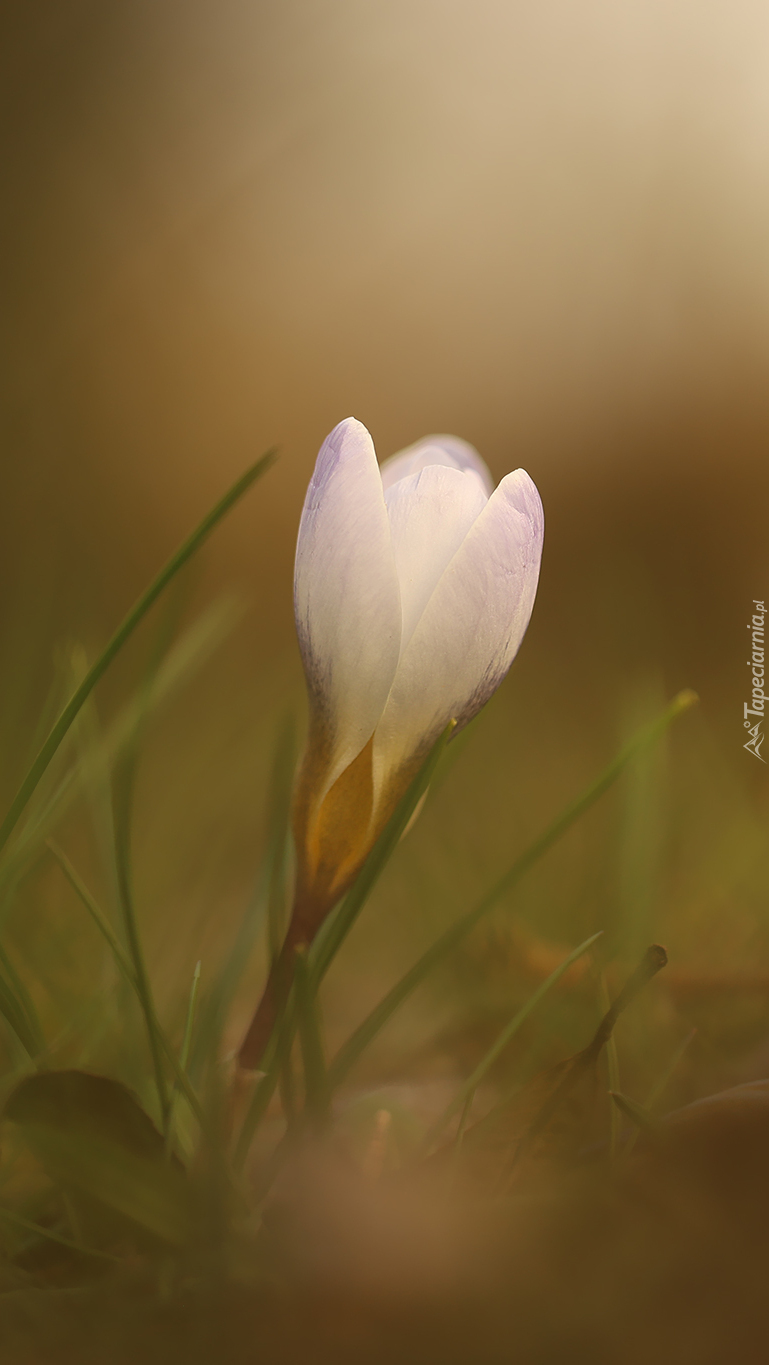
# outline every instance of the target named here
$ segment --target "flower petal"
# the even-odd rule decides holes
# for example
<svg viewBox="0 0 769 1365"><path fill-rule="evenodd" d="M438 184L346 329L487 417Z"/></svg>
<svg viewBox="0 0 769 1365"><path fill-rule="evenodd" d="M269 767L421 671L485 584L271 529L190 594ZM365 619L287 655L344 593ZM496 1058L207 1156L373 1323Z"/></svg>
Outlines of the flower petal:
<svg viewBox="0 0 769 1365"><path fill-rule="evenodd" d="M491 494L493 486L487 467L474 447L453 435L430 435L386 460L381 467L381 476L385 491L402 478L416 473L430 465L439 465L473 473L480 479L487 498Z"/></svg>
<svg viewBox="0 0 769 1365"><path fill-rule="evenodd" d="M452 467L438 464L429 466L400 479L384 493L391 529L393 548L400 589L403 621L401 643L402 654L437 583L488 500L478 478Z"/></svg>
<svg viewBox="0 0 769 1365"><path fill-rule="evenodd" d="M317 802L368 742L380 717L393 680L400 651L401 625L400 598L387 513L373 442L365 426L350 417L338 425L322 445L304 504L296 552L294 590L296 626L313 710L313 722L323 729L326 773L322 791L315 792Z"/></svg>
<svg viewBox="0 0 769 1365"><path fill-rule="evenodd" d="M523 469L506 476L481 511L438 583L400 660L390 695L374 737L374 764L375 804L387 780L431 746L453 717L461 726L473 718L500 684L516 655L531 616L538 579L544 528L542 506L536 487Z"/></svg>

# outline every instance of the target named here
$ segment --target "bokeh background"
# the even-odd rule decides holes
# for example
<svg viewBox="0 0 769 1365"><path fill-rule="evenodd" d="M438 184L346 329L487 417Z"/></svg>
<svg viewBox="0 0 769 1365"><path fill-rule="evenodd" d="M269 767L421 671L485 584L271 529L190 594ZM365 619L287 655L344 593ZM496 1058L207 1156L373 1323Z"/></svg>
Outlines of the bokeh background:
<svg viewBox="0 0 769 1365"><path fill-rule="evenodd" d="M160 563L226 486L268 446L279 445L281 461L218 531L174 599L180 631L208 610L222 638L155 714L145 736L134 832L137 896L162 1009L174 1012L198 956L206 978L230 943L264 846L267 772L286 714L302 715L302 683L290 609L293 545L304 492L321 439L346 414L366 422L382 459L428 432L451 431L476 444L497 477L522 464L542 490L548 530L540 596L520 658L394 864L331 979L328 1030L342 1032L451 916L462 911L608 759L625 736L684 685L700 693L702 703L521 888L513 915L500 916L385 1037L377 1074L465 1066L527 981L541 975L561 946L602 927L620 965L656 936L672 953L664 1008L654 1016L650 1068L697 1022L701 1065L689 1090L766 1072L769 1033L766 768L743 750L742 705L748 694L745 640L752 599L766 599L769 400L769 13L757 0L537 0L109 0L47 0L3 9L3 453L1 522L3 792L13 794L51 686L63 692L79 649L92 656ZM3 914L18 969L33 976L43 944L49 956L43 1007L66 1018L78 994L92 989L98 943L56 870L43 856L14 888ZM115 666L98 693L104 724L119 712L151 654L159 614ZM111 888L84 804L59 835L107 903ZM258 951L247 967L234 1043L263 969Z"/></svg>

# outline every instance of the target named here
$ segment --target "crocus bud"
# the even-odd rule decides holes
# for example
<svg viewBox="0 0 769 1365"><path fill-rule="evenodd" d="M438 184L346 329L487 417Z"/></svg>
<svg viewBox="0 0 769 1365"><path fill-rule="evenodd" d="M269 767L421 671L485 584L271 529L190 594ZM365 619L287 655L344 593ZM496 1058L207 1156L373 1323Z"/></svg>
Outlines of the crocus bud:
<svg viewBox="0 0 769 1365"><path fill-rule="evenodd" d="M295 618L310 700L310 735L296 790L294 820L297 860L295 904L284 951L284 968L297 943L310 941L331 908L350 885L398 801L431 748L453 719L459 729L473 718L505 677L526 631L535 598L543 540L543 512L537 489L523 469L507 475L493 492L489 472L473 447L452 436L428 437L378 466L372 439L363 424L350 417L336 427L321 448L306 497L298 537L295 570ZM242 1064L256 1065L255 1047L243 1046Z"/></svg>

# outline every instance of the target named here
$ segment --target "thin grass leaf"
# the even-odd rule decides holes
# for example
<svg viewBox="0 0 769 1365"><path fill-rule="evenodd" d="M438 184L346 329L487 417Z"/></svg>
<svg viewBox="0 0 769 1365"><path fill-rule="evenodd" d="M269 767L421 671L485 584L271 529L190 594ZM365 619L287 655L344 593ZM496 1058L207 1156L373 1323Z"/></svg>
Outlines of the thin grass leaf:
<svg viewBox="0 0 769 1365"><path fill-rule="evenodd" d="M137 982L131 960L113 930L109 922L63 850L52 840L48 840L46 846L61 869L70 885L86 909L109 946L118 968L133 989L137 991Z"/></svg>
<svg viewBox="0 0 769 1365"><path fill-rule="evenodd" d="M86 742L76 765L69 769L39 809L35 811L5 853L0 879L0 885L5 886L22 873L36 855L38 847L82 792L91 786L98 787L99 796L108 789L107 774L112 763L118 758L135 731L140 706L145 712L155 711L204 662L227 635L242 615L242 608L230 598L222 598L199 616L173 645L159 668L149 693L129 700L102 737L93 716L86 728ZM103 823L109 825L109 840L104 829L100 830L102 844L112 849L111 810L106 814L104 800L99 800ZM88 718L89 706L86 702L77 719L80 724ZM85 677L88 668L83 665L80 677Z"/></svg>
<svg viewBox="0 0 769 1365"><path fill-rule="evenodd" d="M12 992L27 1026L29 1037L33 1044L32 1055L44 1050L45 1043L43 1033L33 1001L23 982L16 971L8 955L0 943L0 967L5 975L6 981L6 990Z"/></svg>
<svg viewBox="0 0 769 1365"><path fill-rule="evenodd" d="M306 948L300 947L296 950L295 973L295 986L298 1029L302 1055L305 1089L305 1109L308 1120L317 1127L327 1118L329 1098L326 1067L316 995L308 965Z"/></svg>
<svg viewBox="0 0 769 1365"><path fill-rule="evenodd" d="M145 960L134 902L130 861L130 815L133 788L134 764L129 760L121 782L116 782L115 859L119 894L129 957L131 961L135 978L137 995L144 1019L152 1061L161 1119L161 1128L165 1134L169 1115L169 1099L163 1058L164 1052L160 1026Z"/></svg>
<svg viewBox="0 0 769 1365"><path fill-rule="evenodd" d="M697 1033L697 1029L693 1028L676 1050L667 1066L652 1088L642 1109L651 1117L655 1108L687 1050ZM630 1136L624 1149L623 1156L628 1157L631 1153L639 1137L639 1132L637 1128Z"/></svg>
<svg viewBox="0 0 769 1365"><path fill-rule="evenodd" d="M271 773L268 833L268 883L267 922L269 961L273 964L279 954L285 928L287 867L291 841L291 805L294 773L296 768L297 750L296 726L294 717L290 716L284 722L280 731Z"/></svg>
<svg viewBox="0 0 769 1365"><path fill-rule="evenodd" d="M4 849L37 786L82 706L123 646L169 583L200 547L223 517L275 460L275 451L269 451L240 477L185 540L133 606L58 717L21 784L0 827L0 852Z"/></svg>
<svg viewBox="0 0 769 1365"><path fill-rule="evenodd" d="M200 1022L191 1056L190 1071L196 1077L206 1061L216 1059L225 1022L240 980L256 943L266 913L277 918L279 907L285 903L285 886L291 837L290 826L290 799L296 756L296 733L294 721L290 716L280 730L269 783L266 806L268 815L266 851L232 946L200 1009ZM272 932L268 927L268 940Z"/></svg>
<svg viewBox="0 0 769 1365"><path fill-rule="evenodd" d="M89 913L110 947L119 969L136 994L141 1006L140 990L133 963L112 929L106 917L65 854L53 841L48 841L48 848L60 866L70 884ZM173 1074L176 1085L187 1100L197 1120L205 1131L206 1125L205 1115L199 1099L165 1032L156 1020L157 1035L163 1052Z"/></svg>
<svg viewBox="0 0 769 1365"><path fill-rule="evenodd" d="M523 877L544 855L611 786L629 761L642 749L663 734L672 722L691 708L699 700L694 692L687 690L678 694L666 711L655 721L638 732L596 780L558 816L512 865L474 909L451 925L387 994L351 1035L329 1067L329 1082L333 1089L343 1080L361 1055L400 1006L439 964L462 943L480 921L503 898L508 895Z"/></svg>
<svg viewBox="0 0 769 1365"><path fill-rule="evenodd" d="M297 1081L295 1073L293 1049L287 1048L284 1053L279 1078L279 1087L280 1099L283 1115L290 1130L296 1123L299 1113L299 1105L297 1095Z"/></svg>
<svg viewBox="0 0 769 1365"><path fill-rule="evenodd" d="M647 1098L645 1107L652 1111L659 1101L683 1057L697 1033L697 1028L692 1028L675 1052L667 1066L653 1087Z"/></svg>
<svg viewBox="0 0 769 1365"><path fill-rule="evenodd" d="M50 1229L40 1225L0 1206L0 1217L9 1223L40 1237L51 1241L83 1255L118 1264L122 1263L122 1258L91 1248L78 1241L74 1241Z"/></svg>
<svg viewBox="0 0 769 1365"><path fill-rule="evenodd" d="M469 1119L475 1092L475 1086L468 1093L463 1104L456 1132L453 1143L453 1155L456 1160L460 1157L465 1132Z"/></svg>
<svg viewBox="0 0 769 1365"><path fill-rule="evenodd" d="M267 949L270 968L278 969L287 911L287 887L290 857L292 852L291 805L296 757L296 736L294 720L292 716L283 726L278 742L270 783L274 798L270 807L267 870ZM298 1114L297 1091L292 1048L288 1047L283 1052L279 1080L281 1104L289 1128L294 1127Z"/></svg>
<svg viewBox="0 0 769 1365"><path fill-rule="evenodd" d="M456 726L456 721L451 721L431 751L410 785L372 849L353 885L334 914L327 920L314 942L309 954L309 965L316 988L326 973L352 927L409 824L437 769L447 744Z"/></svg>
<svg viewBox="0 0 769 1365"><path fill-rule="evenodd" d="M201 962L198 961L194 970L189 999L183 1039L179 1057L179 1063L182 1070L186 1069L188 1062L195 1019L197 999L201 972Z"/></svg>
<svg viewBox="0 0 769 1365"><path fill-rule="evenodd" d="M235 1145L232 1163L234 1171L238 1173L243 1170L252 1142L261 1123L278 1086L281 1067L271 1063L265 1072L259 1077L248 1109Z"/></svg>
<svg viewBox="0 0 769 1365"><path fill-rule="evenodd" d="M232 1164L236 1172L242 1171L255 1135L265 1115L279 1083L286 1059L292 1048L297 1026L294 988L280 1011L270 1040L265 1051L263 1061L264 1071L256 1086L234 1148Z"/></svg>
<svg viewBox="0 0 769 1365"><path fill-rule="evenodd" d="M573 950L555 970L546 978L503 1030L481 1060L478 1065L428 1132L425 1139L425 1148L431 1146L459 1110L463 1110L466 1121L475 1091L498 1058L544 997L561 978L573 963L586 953L601 936L601 930Z"/></svg>
<svg viewBox="0 0 769 1365"><path fill-rule="evenodd" d="M620 1086L619 1061L615 1037L613 1030L606 1043L606 1056L609 1087L609 1096L619 1092ZM616 1159L620 1134L620 1113L616 1104L612 1102L609 1109L609 1153L611 1163ZM601 1009L604 1016L610 1007L610 999L606 974L602 971L600 981Z"/></svg>
<svg viewBox="0 0 769 1365"><path fill-rule="evenodd" d="M0 1013L12 1031L18 1042L30 1058L34 1057L39 1050L34 1036L22 1007L16 996L4 978L0 974Z"/></svg>
<svg viewBox="0 0 769 1365"><path fill-rule="evenodd" d="M148 705L154 682L176 626L181 603L177 592L172 598L169 609L164 614L151 653L143 682L138 692L135 725L113 780L114 838L114 858L118 893L129 953L133 968L138 999L144 1015L154 1072L164 1134L167 1139L171 1110L171 1101L167 1088L163 1060L165 1035L160 1027L148 972L146 966L134 901L132 878L132 832L134 795L140 755L141 742L148 718Z"/></svg>
<svg viewBox="0 0 769 1365"><path fill-rule="evenodd" d="M216 1058L227 1013L241 976L259 935L267 905L269 869L262 866L255 886L250 896L230 952L222 968L202 1003L200 1009L199 1025L193 1045L190 1063L190 1073L198 1077L206 1061Z"/></svg>
<svg viewBox="0 0 769 1365"><path fill-rule="evenodd" d="M613 1102L613 1106L616 1112L625 1116L635 1125L637 1131L645 1131L654 1127L653 1120L645 1107L634 1101L629 1097L614 1089L610 1089L608 1093Z"/></svg>
<svg viewBox="0 0 769 1365"><path fill-rule="evenodd" d="M618 1019L644 988L667 964L667 953L659 944L653 944L648 948L640 962L604 1015L590 1043L573 1057L553 1071L558 1078L551 1092L526 1130L516 1148L510 1170L532 1151L553 1120L584 1079L595 1078L599 1056L611 1037Z"/></svg>
<svg viewBox="0 0 769 1365"><path fill-rule="evenodd" d="M179 1055L179 1069L181 1073L186 1073L189 1060L194 1025L202 962L198 961L194 970L189 997L182 1043ZM175 1075L169 1098L169 1118L165 1136L166 1156L170 1157L173 1145L176 1109L177 1090L178 1082Z"/></svg>

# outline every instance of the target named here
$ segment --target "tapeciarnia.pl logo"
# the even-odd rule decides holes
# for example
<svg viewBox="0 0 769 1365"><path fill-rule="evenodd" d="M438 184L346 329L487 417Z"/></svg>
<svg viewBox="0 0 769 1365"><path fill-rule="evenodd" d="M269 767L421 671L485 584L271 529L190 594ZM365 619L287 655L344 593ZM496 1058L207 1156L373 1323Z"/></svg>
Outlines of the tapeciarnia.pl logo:
<svg viewBox="0 0 769 1365"><path fill-rule="evenodd" d="M744 702L744 727L749 733L749 740L742 746L762 762L766 762L759 751L765 737L761 729L765 714L765 706L767 695L764 690L765 674L765 664L764 625L766 613L764 601L753 600L754 613L746 628L752 632L752 655L747 664L752 670L752 690L751 703ZM751 717L757 718L753 723Z"/></svg>

